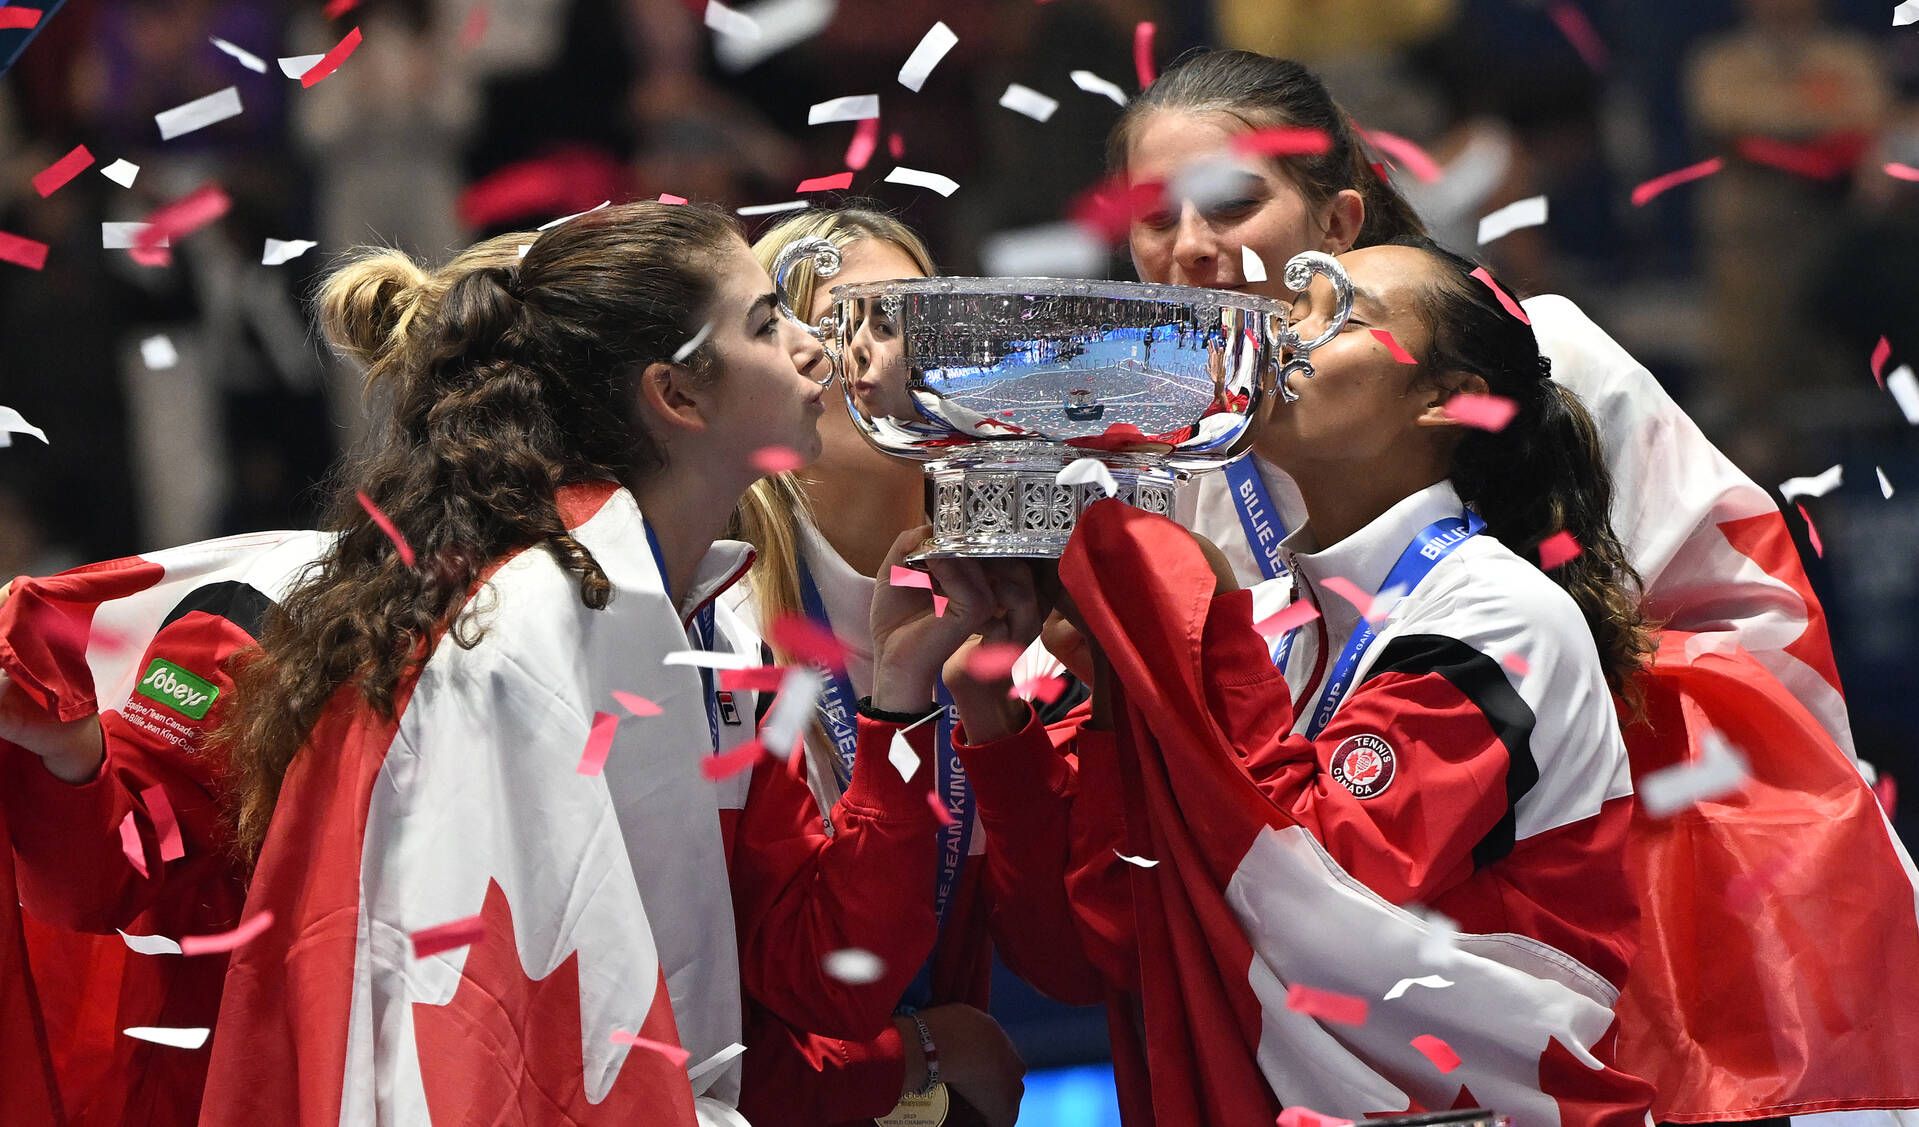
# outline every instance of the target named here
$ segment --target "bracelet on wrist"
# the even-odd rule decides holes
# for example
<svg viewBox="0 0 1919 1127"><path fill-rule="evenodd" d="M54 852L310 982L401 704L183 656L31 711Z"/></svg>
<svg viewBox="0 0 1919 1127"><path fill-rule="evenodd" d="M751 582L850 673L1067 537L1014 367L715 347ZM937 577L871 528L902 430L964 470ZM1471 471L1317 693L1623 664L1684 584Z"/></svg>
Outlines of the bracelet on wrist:
<svg viewBox="0 0 1919 1127"><path fill-rule="evenodd" d="M926 1077L923 1086L912 1094L922 1096L929 1094L942 1083L941 1078L938 1049L924 1020L916 1012L907 1015L916 1028L925 1063Z"/></svg>

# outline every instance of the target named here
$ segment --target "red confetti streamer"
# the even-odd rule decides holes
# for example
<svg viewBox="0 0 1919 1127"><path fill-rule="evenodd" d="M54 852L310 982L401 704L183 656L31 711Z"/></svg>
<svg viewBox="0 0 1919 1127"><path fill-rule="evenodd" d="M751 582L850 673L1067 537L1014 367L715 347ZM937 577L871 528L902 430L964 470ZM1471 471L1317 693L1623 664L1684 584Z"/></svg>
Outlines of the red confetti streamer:
<svg viewBox="0 0 1919 1127"><path fill-rule="evenodd" d="M130 810L123 818L118 827L122 850L136 871L144 878L148 876L149 872L145 859L143 846L133 814Z"/></svg>
<svg viewBox="0 0 1919 1127"><path fill-rule="evenodd" d="M1823 559L1823 545L1815 524L1803 504L1795 502L1795 507L1806 523L1808 539L1817 556Z"/></svg>
<svg viewBox="0 0 1919 1127"><path fill-rule="evenodd" d="M1280 636L1319 617L1320 613L1313 604L1304 600L1297 600L1279 611L1254 623L1255 631L1268 638Z"/></svg>
<svg viewBox="0 0 1919 1127"><path fill-rule="evenodd" d="M1410 1044L1430 1061L1441 1074L1452 1072L1460 1066L1461 1060L1455 1051L1442 1039L1430 1034L1423 1034L1413 1039Z"/></svg>
<svg viewBox="0 0 1919 1127"><path fill-rule="evenodd" d="M1888 175L1898 179L1909 181L1919 181L1919 168L1899 162L1888 162L1883 167L1884 172Z"/></svg>
<svg viewBox="0 0 1919 1127"><path fill-rule="evenodd" d="M1894 818L1898 794L1896 779L1882 769L1879 776L1872 786L1873 792L1888 819Z"/></svg>
<svg viewBox="0 0 1919 1127"><path fill-rule="evenodd" d="M931 589L933 583L929 573L899 565L893 565L889 577L890 585L898 587Z"/></svg>
<svg viewBox="0 0 1919 1127"><path fill-rule="evenodd" d="M323 17L328 20L336 19L359 7L360 0L329 0L323 10Z"/></svg>
<svg viewBox="0 0 1919 1127"><path fill-rule="evenodd" d="M1631 192L1631 201L1635 207L1642 207L1656 197L1677 186L1712 175L1722 170L1724 166L1723 158L1715 157L1650 179L1636 186Z"/></svg>
<svg viewBox="0 0 1919 1127"><path fill-rule="evenodd" d="M1362 617L1369 617L1373 600L1364 590L1347 578L1339 576L1332 576L1322 581L1322 586L1336 594L1353 606Z"/></svg>
<svg viewBox="0 0 1919 1127"><path fill-rule="evenodd" d="M1483 266L1475 269L1471 276L1479 280L1491 290L1505 311L1516 318L1524 324L1530 325L1530 319L1519 304L1503 289L1495 281L1488 270Z"/></svg>
<svg viewBox="0 0 1919 1127"><path fill-rule="evenodd" d="M662 193L659 197L658 202L665 204L676 205L683 205L689 202L686 197L679 196L668 193Z"/></svg>
<svg viewBox="0 0 1919 1127"><path fill-rule="evenodd" d="M33 186L41 197L47 197L95 163L95 159L85 145L79 145L59 160L31 178Z"/></svg>
<svg viewBox="0 0 1919 1127"><path fill-rule="evenodd" d="M1400 345L1388 330L1375 328L1370 330L1372 336L1386 346L1397 363L1409 365L1417 365L1417 360Z"/></svg>
<svg viewBox="0 0 1919 1127"><path fill-rule="evenodd" d="M158 785L142 789L141 797L154 824L160 848L160 857L163 862L183 858L186 852L177 817L163 786Z"/></svg>
<svg viewBox="0 0 1919 1127"><path fill-rule="evenodd" d="M800 182L796 189L797 193L844 190L851 188L853 173L849 171L841 173L807 179Z"/></svg>
<svg viewBox="0 0 1919 1127"><path fill-rule="evenodd" d="M640 695L620 690L613 690L610 695L632 715L638 717L648 717L661 715L663 711L660 705Z"/></svg>
<svg viewBox="0 0 1919 1127"><path fill-rule="evenodd" d="M458 34L457 43L461 51L470 51L478 47L483 41L490 24L490 9L486 4L480 4L471 9Z"/></svg>
<svg viewBox="0 0 1919 1127"><path fill-rule="evenodd" d="M1763 136L1748 136L1737 139L1736 150L1740 156L1752 162L1809 179L1828 181L1844 176L1850 171L1860 154L1856 148L1830 142L1801 144Z"/></svg>
<svg viewBox="0 0 1919 1127"><path fill-rule="evenodd" d="M925 795L926 803L942 826L952 826L958 824L937 792L929 791Z"/></svg>
<svg viewBox="0 0 1919 1127"><path fill-rule="evenodd" d="M1891 353L1891 346L1887 337L1881 336L1871 355L1870 362L1871 371L1879 387L1884 390L1883 369L1885 364Z"/></svg>
<svg viewBox="0 0 1919 1127"><path fill-rule="evenodd" d="M637 1034L615 1029L611 1036L612 1043L643 1049L660 1054L668 1059L675 1068L684 1068L691 1054L684 1047L644 1037Z"/></svg>
<svg viewBox="0 0 1919 1127"><path fill-rule="evenodd" d="M345 60L355 51L362 41L362 31L356 26L346 34L343 39L302 75L300 80L303 88L310 88L334 73Z"/></svg>
<svg viewBox="0 0 1919 1127"><path fill-rule="evenodd" d="M183 937L180 941L183 955L188 956L229 952L253 940L272 925L274 917L272 911L263 909L231 931L207 935Z"/></svg>
<svg viewBox="0 0 1919 1127"><path fill-rule="evenodd" d="M1324 1020L1343 1024L1362 1025L1367 1020L1368 1002L1365 998L1294 984L1289 987L1286 1004L1288 1009Z"/></svg>
<svg viewBox="0 0 1919 1127"><path fill-rule="evenodd" d="M905 149L902 136L897 131L888 135L888 151L895 161L904 157Z"/></svg>
<svg viewBox="0 0 1919 1127"><path fill-rule="evenodd" d="M1137 79L1141 90L1148 88L1153 82L1156 76L1156 68L1154 58L1154 45L1156 34L1156 25L1150 21L1141 21L1136 25L1134 33L1134 61Z"/></svg>
<svg viewBox="0 0 1919 1127"><path fill-rule="evenodd" d="M968 657L965 664L965 671L968 676L979 681L993 681L1008 677L1024 652L1023 647L1010 643L987 643L979 646Z"/></svg>
<svg viewBox="0 0 1919 1127"><path fill-rule="evenodd" d="M720 689L727 691L760 691L767 692L778 691L788 668L781 666L758 666L744 669L722 669L718 671L718 684Z"/></svg>
<svg viewBox="0 0 1919 1127"><path fill-rule="evenodd" d="M1360 130L1363 140L1381 153L1390 161L1402 167L1416 179L1424 183L1436 183L1443 175L1443 171L1438 163L1418 145L1400 136L1380 130Z"/></svg>
<svg viewBox="0 0 1919 1127"><path fill-rule="evenodd" d="M356 491L356 496L361 506L379 529L392 541L401 560L406 567L413 567L416 563L416 558L413 550L398 528L384 512L370 499L364 491Z"/></svg>
<svg viewBox="0 0 1919 1127"><path fill-rule="evenodd" d="M702 774L710 780L720 781L751 769L764 752L764 746L757 740L751 740L732 751L711 756L702 763Z"/></svg>
<svg viewBox="0 0 1919 1127"><path fill-rule="evenodd" d="M1067 687L1067 682L1062 678L1051 675L1041 675L1014 684L1008 693L1009 699L1025 699L1036 700L1043 704L1051 704L1060 698Z"/></svg>
<svg viewBox="0 0 1919 1127"><path fill-rule="evenodd" d="M1581 554L1582 547L1569 531L1561 530L1541 542L1538 547L1539 565L1542 570L1551 571L1563 565Z"/></svg>
<svg viewBox="0 0 1919 1127"><path fill-rule="evenodd" d="M1156 182L1131 183L1120 177L1112 177L1083 192L1068 208L1069 218L1108 242L1117 242L1126 236L1136 218L1150 213L1161 206L1165 195L1164 185Z"/></svg>
<svg viewBox="0 0 1919 1127"><path fill-rule="evenodd" d="M23 7L0 7L0 30L10 30L31 29L37 26L43 14L42 10Z"/></svg>
<svg viewBox="0 0 1919 1127"><path fill-rule="evenodd" d="M1503 396L1471 394L1455 394L1443 404L1446 414L1465 425L1496 432L1507 426L1517 412L1519 406L1512 400Z"/></svg>
<svg viewBox="0 0 1919 1127"><path fill-rule="evenodd" d="M805 460L798 452L788 447L775 445L761 448L754 451L751 456L751 464L762 473L769 474L794 471L805 465Z"/></svg>
<svg viewBox="0 0 1919 1127"><path fill-rule="evenodd" d="M47 244L5 232L0 232L0 260L38 271L44 268L49 248ZM0 9L2 13L8 9Z"/></svg>
<svg viewBox="0 0 1919 1127"><path fill-rule="evenodd" d="M798 660L835 670L844 670L847 662L847 647L828 627L806 616L788 614L775 619L766 631L766 636L773 646Z"/></svg>
<svg viewBox="0 0 1919 1127"><path fill-rule="evenodd" d="M218 184L208 183L152 212L136 234L134 250L149 254L157 250L165 250L163 244L174 242L224 216L230 208L231 200Z"/></svg>
<svg viewBox="0 0 1919 1127"><path fill-rule="evenodd" d="M1609 51L1584 11L1568 0L1557 0L1549 6L1548 14L1561 33L1575 49L1589 68L1596 74L1602 74L1608 69L1610 61Z"/></svg>
<svg viewBox="0 0 1919 1127"><path fill-rule="evenodd" d="M593 715L589 735L576 769L580 775L596 776L601 774L617 730L618 716L597 710Z"/></svg>
<svg viewBox="0 0 1919 1127"><path fill-rule="evenodd" d="M870 162L878 147L881 120L876 116L863 119L857 123L843 160L849 169L856 171L864 170Z"/></svg>
<svg viewBox="0 0 1919 1127"><path fill-rule="evenodd" d="M1287 1108L1280 1113L1276 1121L1276 1127L1353 1127L1353 1121L1322 1114L1307 1108L1295 1106Z"/></svg>
<svg viewBox="0 0 1919 1127"><path fill-rule="evenodd" d="M1515 675L1524 678L1530 671L1530 665L1525 658L1516 653L1508 655L1501 660L1501 664Z"/></svg>
<svg viewBox="0 0 1919 1127"><path fill-rule="evenodd" d="M412 945L414 958L426 958L445 951L475 944L483 938L485 929L481 915L475 915L411 932L409 937Z"/></svg>
<svg viewBox="0 0 1919 1127"><path fill-rule="evenodd" d="M1270 127L1235 136L1231 146L1232 150L1240 155L1274 157L1321 154L1328 151L1332 144L1328 134L1321 130L1299 127Z"/></svg>

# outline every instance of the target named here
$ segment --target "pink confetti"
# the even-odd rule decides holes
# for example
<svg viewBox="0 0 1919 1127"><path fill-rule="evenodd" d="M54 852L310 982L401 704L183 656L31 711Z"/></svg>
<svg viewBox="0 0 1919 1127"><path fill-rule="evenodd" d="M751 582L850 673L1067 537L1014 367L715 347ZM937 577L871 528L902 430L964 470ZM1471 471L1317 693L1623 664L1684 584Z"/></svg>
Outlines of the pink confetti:
<svg viewBox="0 0 1919 1127"><path fill-rule="evenodd" d="M458 33L457 44L462 51L470 51L476 48L483 42L490 23L490 9L484 4L479 4L470 10Z"/></svg>
<svg viewBox="0 0 1919 1127"><path fill-rule="evenodd" d="M673 205L683 205L689 203L688 198L668 193L662 193L658 198L659 203Z"/></svg>
<svg viewBox="0 0 1919 1127"><path fill-rule="evenodd" d="M648 717L661 715L663 711L660 705L640 695L620 690L612 690L611 697L632 715L638 717Z"/></svg>
<svg viewBox="0 0 1919 1127"><path fill-rule="evenodd" d="M177 817L163 786L157 785L142 789L141 797L154 824L160 848L160 857L163 862L183 858L186 852Z"/></svg>
<svg viewBox="0 0 1919 1127"><path fill-rule="evenodd" d="M1463 424L1484 430L1496 432L1508 425L1519 408L1513 400L1497 395L1459 394L1451 397L1444 405L1445 413Z"/></svg>
<svg viewBox="0 0 1919 1127"><path fill-rule="evenodd" d="M1150 21L1141 21L1136 25L1134 33L1134 61L1139 87L1143 90L1152 85L1156 75L1156 68L1154 58L1154 43L1156 35L1156 25Z"/></svg>
<svg viewBox="0 0 1919 1127"><path fill-rule="evenodd" d="M0 7L0 30L17 30L34 28L38 23L43 13L40 9L8 6L10 7Z"/></svg>
<svg viewBox="0 0 1919 1127"><path fill-rule="evenodd" d="M1423 1034L1413 1039L1410 1044L1433 1064L1437 1070L1443 1074L1452 1072L1460 1066L1461 1060L1455 1051L1442 1039L1430 1034Z"/></svg>
<svg viewBox="0 0 1919 1127"><path fill-rule="evenodd" d="M1051 675L1043 675L1014 683L1008 694L1009 699L1036 700L1043 704L1053 704L1064 692L1068 684L1064 679Z"/></svg>
<svg viewBox="0 0 1919 1127"><path fill-rule="evenodd" d="M145 859L143 846L133 812L129 811L121 821L118 828L123 852L133 867L143 878L148 877L149 873Z"/></svg>
<svg viewBox="0 0 1919 1127"><path fill-rule="evenodd" d="M896 587L932 589L932 581L930 573L898 565L893 565L889 577L889 584Z"/></svg>
<svg viewBox="0 0 1919 1127"><path fill-rule="evenodd" d="M1632 189L1631 198L1634 207L1642 207L1658 196L1680 185L1712 175L1722 170L1724 166L1723 158L1715 157L1650 179Z"/></svg>
<svg viewBox="0 0 1919 1127"><path fill-rule="evenodd" d="M1418 145L1400 136L1380 130L1360 130L1362 139L1393 162L1403 167L1416 179L1424 183L1433 183L1441 179L1443 172L1437 162Z"/></svg>
<svg viewBox="0 0 1919 1127"><path fill-rule="evenodd" d="M763 745L757 740L750 740L732 751L711 756L702 763L702 774L710 780L718 782L752 769L764 751Z"/></svg>
<svg viewBox="0 0 1919 1127"><path fill-rule="evenodd" d="M629 1046L657 1053L667 1058L675 1068L684 1068L691 1054L684 1047L644 1037L637 1034L615 1029L611 1036L611 1041L616 1044Z"/></svg>
<svg viewBox="0 0 1919 1127"><path fill-rule="evenodd" d="M1024 651L1022 647L1011 643L987 643L978 647L969 655L965 664L965 671L968 676L979 681L995 681L1009 676Z"/></svg>
<svg viewBox="0 0 1919 1127"><path fill-rule="evenodd" d="M1883 167L1884 172L1888 175L1898 179L1909 181L1919 181L1919 168L1899 162L1888 162Z"/></svg>
<svg viewBox="0 0 1919 1127"><path fill-rule="evenodd" d="M49 248L47 244L5 232L0 232L0 260L38 271L44 268ZM0 13L11 9L0 8Z"/></svg>
<svg viewBox="0 0 1919 1127"><path fill-rule="evenodd" d="M1803 504L1795 502L1795 507L1805 522L1809 541L1817 556L1823 559L1823 545L1815 524Z"/></svg>
<svg viewBox="0 0 1919 1127"><path fill-rule="evenodd" d="M1749 161L1809 179L1828 181L1847 175L1856 162L1858 152L1825 143L1799 144L1765 136L1746 136L1736 140L1736 149L1739 155Z"/></svg>
<svg viewBox="0 0 1919 1127"><path fill-rule="evenodd" d="M796 660L810 663L834 670L844 670L847 662L847 647L829 628L804 615L784 615L774 620L766 632L767 639L777 648L792 656Z"/></svg>
<svg viewBox="0 0 1919 1127"><path fill-rule="evenodd" d="M1355 607L1362 617L1368 617L1373 599L1347 578L1339 576L1333 576L1322 581L1322 585Z"/></svg>
<svg viewBox="0 0 1919 1127"><path fill-rule="evenodd" d="M1555 0L1548 8L1549 17L1594 73L1601 74L1608 68L1610 60L1609 51L1584 11L1568 0Z"/></svg>
<svg viewBox="0 0 1919 1127"><path fill-rule="evenodd" d="M1888 819L1894 818L1898 794L1896 778L1882 770L1872 787L1873 792Z"/></svg>
<svg viewBox="0 0 1919 1127"><path fill-rule="evenodd" d="M935 617L943 617L950 602L948 597L937 593L933 593L932 597L934 608Z"/></svg>
<svg viewBox="0 0 1919 1127"><path fill-rule="evenodd" d="M85 145L79 145L59 160L32 177L32 185L41 197L47 197L95 163L95 159Z"/></svg>
<svg viewBox="0 0 1919 1127"><path fill-rule="evenodd" d="M888 135L888 151L894 160L900 160L904 155L905 149L902 136L897 131Z"/></svg>
<svg viewBox="0 0 1919 1127"><path fill-rule="evenodd" d="M593 715L589 735L575 771L581 775L596 776L601 774L615 737L618 721L617 716L597 710Z"/></svg>
<svg viewBox="0 0 1919 1127"><path fill-rule="evenodd" d="M1332 141L1325 131L1301 127L1269 127L1236 136L1231 147L1236 153L1252 156L1279 157L1302 155L1315 155L1329 151Z"/></svg>
<svg viewBox="0 0 1919 1127"><path fill-rule="evenodd" d="M1353 1127L1353 1121L1323 1114L1304 1107L1295 1106L1287 1108L1280 1113L1276 1121L1276 1127Z"/></svg>
<svg viewBox="0 0 1919 1127"><path fill-rule="evenodd" d="M864 170L870 162L878 147L880 124L879 117L870 117L858 122L845 154L844 162L848 168L854 171Z"/></svg>
<svg viewBox="0 0 1919 1127"><path fill-rule="evenodd" d="M1288 1009L1324 1020L1343 1024L1360 1025L1367 1021L1368 1001L1361 997L1295 984L1288 988L1286 1004Z"/></svg>
<svg viewBox="0 0 1919 1127"><path fill-rule="evenodd" d="M334 73L345 60L355 51L362 41L361 29L355 27L337 44L301 76L300 82L304 88L310 88Z"/></svg>
<svg viewBox="0 0 1919 1127"><path fill-rule="evenodd" d="M1531 668L1529 662L1518 653L1508 655L1500 661L1502 666L1517 676L1523 678L1529 674Z"/></svg>
<svg viewBox="0 0 1919 1127"><path fill-rule="evenodd" d="M193 956L229 952L255 939L272 925L274 917L272 911L263 909L231 931L208 935L183 937L180 941L183 956Z"/></svg>
<svg viewBox="0 0 1919 1127"><path fill-rule="evenodd" d="M851 188L853 173L849 171L841 173L807 179L800 182L796 189L797 193L844 190Z"/></svg>
<svg viewBox="0 0 1919 1127"><path fill-rule="evenodd" d="M414 958L425 958L452 949L470 946L480 941L486 931L481 915L475 915L411 932L409 937L412 945Z"/></svg>
<svg viewBox="0 0 1919 1127"><path fill-rule="evenodd" d="M925 795L926 803L942 826L952 826L958 824L937 792L929 791Z"/></svg>
<svg viewBox="0 0 1919 1127"><path fill-rule="evenodd" d="M1408 365L1417 365L1417 360L1400 345L1388 330L1375 328L1370 330L1372 336L1386 347L1397 363Z"/></svg>
<svg viewBox="0 0 1919 1127"><path fill-rule="evenodd" d="M403 564L408 567L416 566L416 558L413 550L397 527L385 513L370 499L364 491L356 491L356 496L360 504L374 523L392 542Z"/></svg>
<svg viewBox="0 0 1919 1127"><path fill-rule="evenodd" d="M226 214L232 201L217 184L207 183L192 192L157 209L149 215L135 237L135 251L148 254L165 249L163 244L176 243L183 237L213 222Z"/></svg>
<svg viewBox="0 0 1919 1127"><path fill-rule="evenodd" d="M1135 219L1151 213L1160 207L1165 197L1165 185L1157 182L1131 183L1120 177L1112 177L1082 192L1069 206L1068 215L1072 221L1109 242L1117 242L1128 234Z"/></svg>
<svg viewBox="0 0 1919 1127"><path fill-rule="evenodd" d="M1883 378L1883 370L1892 350L1888 337L1882 336L1875 346L1870 358L1870 368L1878 386L1883 390L1885 386Z"/></svg>
<svg viewBox="0 0 1919 1127"><path fill-rule="evenodd" d="M336 19L358 7L361 0L329 0L322 12L324 18L328 20Z"/></svg>
<svg viewBox="0 0 1919 1127"><path fill-rule="evenodd" d="M727 691L754 691L771 692L778 691L788 667L778 666L759 666L742 669L723 669L718 671L718 684L720 689Z"/></svg>
<svg viewBox="0 0 1919 1127"><path fill-rule="evenodd" d="M1490 289L1506 312L1525 324L1530 325L1530 320L1522 308L1504 289L1500 287L1486 268L1482 266L1475 269L1471 276L1479 280Z"/></svg>
<svg viewBox="0 0 1919 1127"><path fill-rule="evenodd" d="M1311 603L1302 599L1297 600L1266 618L1253 623L1255 631L1268 638L1278 637L1319 617L1321 612Z"/></svg>
<svg viewBox="0 0 1919 1127"><path fill-rule="evenodd" d="M773 474L796 470L805 465L805 460L798 452L788 447L775 445L756 449L751 456L751 464L762 473Z"/></svg>
<svg viewBox="0 0 1919 1127"><path fill-rule="evenodd" d="M1538 547L1539 565L1541 570L1550 571L1562 566L1581 554L1582 547L1569 531L1561 530L1541 542Z"/></svg>

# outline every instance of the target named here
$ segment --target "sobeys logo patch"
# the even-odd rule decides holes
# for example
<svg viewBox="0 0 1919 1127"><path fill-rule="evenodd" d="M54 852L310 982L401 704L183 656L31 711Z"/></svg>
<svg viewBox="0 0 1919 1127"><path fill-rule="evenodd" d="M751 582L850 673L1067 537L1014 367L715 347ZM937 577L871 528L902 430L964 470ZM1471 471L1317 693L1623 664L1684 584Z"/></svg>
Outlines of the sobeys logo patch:
<svg viewBox="0 0 1919 1127"><path fill-rule="evenodd" d="M183 668L162 658L155 658L136 686L136 692L195 720L202 719L220 692L216 686Z"/></svg>

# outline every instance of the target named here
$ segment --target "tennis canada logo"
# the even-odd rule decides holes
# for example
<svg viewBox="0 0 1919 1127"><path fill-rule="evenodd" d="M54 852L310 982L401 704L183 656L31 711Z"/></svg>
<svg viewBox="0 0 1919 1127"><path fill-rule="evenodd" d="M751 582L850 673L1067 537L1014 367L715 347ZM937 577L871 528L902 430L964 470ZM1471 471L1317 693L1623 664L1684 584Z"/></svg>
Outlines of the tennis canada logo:
<svg viewBox="0 0 1919 1127"><path fill-rule="evenodd" d="M161 658L155 658L136 685L136 691L148 698L195 720L202 720L219 692L217 687L180 666Z"/></svg>
<svg viewBox="0 0 1919 1127"><path fill-rule="evenodd" d="M1351 736L1338 745L1331 758L1330 770L1334 779L1360 799L1369 799L1385 791L1396 776L1396 756L1390 745L1381 737L1369 734Z"/></svg>

